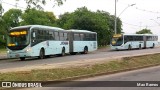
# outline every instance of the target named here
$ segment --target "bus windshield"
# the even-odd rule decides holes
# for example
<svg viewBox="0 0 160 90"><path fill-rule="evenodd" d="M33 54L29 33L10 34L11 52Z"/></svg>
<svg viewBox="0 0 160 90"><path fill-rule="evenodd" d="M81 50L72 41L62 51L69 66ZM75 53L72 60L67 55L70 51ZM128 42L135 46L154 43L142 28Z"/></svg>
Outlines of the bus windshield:
<svg viewBox="0 0 160 90"><path fill-rule="evenodd" d="M112 39L112 43L111 41L112 46L121 46L123 43L123 37L122 36L120 37L113 37Z"/></svg>
<svg viewBox="0 0 160 90"><path fill-rule="evenodd" d="M10 31L8 37L7 42L7 46L9 47L13 47L16 46L14 47L19 46L25 46L29 44L29 34L27 30L13 30L15 31Z"/></svg>

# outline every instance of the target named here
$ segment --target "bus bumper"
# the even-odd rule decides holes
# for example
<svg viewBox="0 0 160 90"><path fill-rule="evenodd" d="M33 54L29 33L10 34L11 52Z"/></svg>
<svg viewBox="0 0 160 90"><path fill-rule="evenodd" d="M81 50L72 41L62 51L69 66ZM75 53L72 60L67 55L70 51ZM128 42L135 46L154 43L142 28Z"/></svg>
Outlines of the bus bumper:
<svg viewBox="0 0 160 90"><path fill-rule="evenodd" d="M126 49L122 46L111 46L111 50L121 50Z"/></svg>
<svg viewBox="0 0 160 90"><path fill-rule="evenodd" d="M25 52L16 52L18 53L14 52L9 52L8 50L7 55L7 57L10 58L15 58L26 57L30 57L31 55L29 53Z"/></svg>

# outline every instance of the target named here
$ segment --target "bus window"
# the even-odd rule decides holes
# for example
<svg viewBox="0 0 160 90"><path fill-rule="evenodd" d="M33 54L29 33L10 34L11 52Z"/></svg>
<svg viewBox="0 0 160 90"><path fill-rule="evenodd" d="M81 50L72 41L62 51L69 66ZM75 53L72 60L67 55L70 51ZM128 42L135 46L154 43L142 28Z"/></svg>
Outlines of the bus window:
<svg viewBox="0 0 160 90"><path fill-rule="evenodd" d="M55 40L59 40L59 32L54 32L55 36Z"/></svg>
<svg viewBox="0 0 160 90"><path fill-rule="evenodd" d="M88 41L90 40L89 34L85 34L85 40Z"/></svg>
<svg viewBox="0 0 160 90"><path fill-rule="evenodd" d="M80 40L83 41L84 39L84 34L80 34Z"/></svg>
<svg viewBox="0 0 160 90"><path fill-rule="evenodd" d="M96 41L96 34L93 34L93 41Z"/></svg>
<svg viewBox="0 0 160 90"><path fill-rule="evenodd" d="M53 31L49 31L49 39L51 40L55 40Z"/></svg>
<svg viewBox="0 0 160 90"><path fill-rule="evenodd" d="M124 43L127 43L128 41L128 40L127 36L124 36Z"/></svg>
<svg viewBox="0 0 160 90"><path fill-rule="evenodd" d="M112 44L111 42L112 46L119 46L123 44L123 38L121 37L117 37L119 38L112 38Z"/></svg>
<svg viewBox="0 0 160 90"><path fill-rule="evenodd" d="M67 35L67 33L64 33L64 39L65 41L68 40Z"/></svg>
<svg viewBox="0 0 160 90"><path fill-rule="evenodd" d="M50 38L49 31L47 30L45 30L46 32L45 36L45 40L49 40Z"/></svg>
<svg viewBox="0 0 160 90"><path fill-rule="evenodd" d="M80 37L79 34L74 34L74 40L76 41L80 41Z"/></svg>
<svg viewBox="0 0 160 90"><path fill-rule="evenodd" d="M60 34L60 40L63 41L64 40L64 36L62 32L58 33Z"/></svg>

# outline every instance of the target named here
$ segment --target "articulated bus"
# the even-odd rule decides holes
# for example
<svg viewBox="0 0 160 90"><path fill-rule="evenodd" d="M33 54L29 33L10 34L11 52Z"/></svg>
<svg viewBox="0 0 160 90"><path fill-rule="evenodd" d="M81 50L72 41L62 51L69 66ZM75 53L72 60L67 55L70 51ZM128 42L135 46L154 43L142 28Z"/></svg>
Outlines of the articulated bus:
<svg viewBox="0 0 160 90"><path fill-rule="evenodd" d="M114 35L113 35L111 43L111 49L114 50L120 50L127 49L129 50L137 48L139 49L146 48L154 48L157 44L158 46L158 37L157 35L149 34L116 34Z"/></svg>
<svg viewBox="0 0 160 90"><path fill-rule="evenodd" d="M66 54L67 53L76 54L77 52L86 53L89 51L93 51L97 49L97 34L94 32L89 31L85 30L65 30L60 28L47 26L37 25L29 25L27 26L21 26L13 28L9 31L7 39L7 54L8 58L20 58L21 60L25 60L25 58L30 57L37 57L41 59L45 58L47 56L53 55L57 54L62 56ZM90 35L94 36L92 38ZM90 39L87 40L87 38L90 38ZM77 36L75 35L79 35L79 37ZM90 36L88 37L86 36L88 35ZM77 46L78 45L80 46Z"/></svg>

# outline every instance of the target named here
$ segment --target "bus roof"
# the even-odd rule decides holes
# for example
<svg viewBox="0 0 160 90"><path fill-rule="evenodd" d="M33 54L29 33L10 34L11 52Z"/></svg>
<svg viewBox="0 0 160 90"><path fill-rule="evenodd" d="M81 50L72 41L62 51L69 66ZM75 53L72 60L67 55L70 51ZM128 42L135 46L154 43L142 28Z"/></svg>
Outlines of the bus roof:
<svg viewBox="0 0 160 90"><path fill-rule="evenodd" d="M75 29L71 29L66 31L73 32L83 32L86 33L84 32L89 33L95 33L97 32L93 32L88 30L81 30Z"/></svg>
<svg viewBox="0 0 160 90"><path fill-rule="evenodd" d="M127 35L140 36L157 36L159 35L151 34L121 34L123 35Z"/></svg>
<svg viewBox="0 0 160 90"><path fill-rule="evenodd" d="M55 29L60 30L64 30L64 29L56 27L49 26L39 25L26 25L24 26L20 26L12 28L10 30L23 28L34 28L35 27L42 28Z"/></svg>

